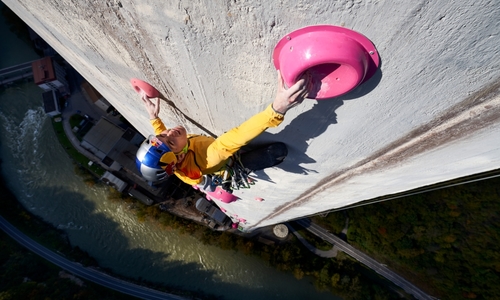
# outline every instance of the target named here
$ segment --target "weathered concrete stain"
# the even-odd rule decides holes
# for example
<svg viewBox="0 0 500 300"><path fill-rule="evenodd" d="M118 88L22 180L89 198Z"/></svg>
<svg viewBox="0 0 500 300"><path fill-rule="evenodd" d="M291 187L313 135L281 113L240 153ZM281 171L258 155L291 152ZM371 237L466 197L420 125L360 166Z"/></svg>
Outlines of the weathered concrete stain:
<svg viewBox="0 0 500 300"><path fill-rule="evenodd" d="M310 201L319 193L325 190L341 184L348 180L353 178L362 173L375 172L401 164L406 160L439 147L474 134L481 130L499 122L500 118L500 77L495 83L486 87L453 107L428 123L418 128L376 152L372 155L349 168L329 175L295 199L277 207L272 213L264 218L252 227L258 227L261 222L271 219L293 208L306 205Z"/></svg>

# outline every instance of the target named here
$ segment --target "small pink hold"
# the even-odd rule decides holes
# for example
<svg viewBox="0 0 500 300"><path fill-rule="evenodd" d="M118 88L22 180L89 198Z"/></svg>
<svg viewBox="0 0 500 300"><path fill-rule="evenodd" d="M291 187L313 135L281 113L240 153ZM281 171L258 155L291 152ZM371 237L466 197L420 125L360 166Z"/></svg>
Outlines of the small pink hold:
<svg viewBox="0 0 500 300"><path fill-rule="evenodd" d="M238 222L245 223L246 223L246 219L242 218L237 219L240 221Z"/></svg>
<svg viewBox="0 0 500 300"><path fill-rule="evenodd" d="M135 78L130 78L130 82L137 93L144 93L150 98L155 98L159 97L159 93L157 89L152 86L148 83L139 79Z"/></svg>
<svg viewBox="0 0 500 300"><path fill-rule="evenodd" d="M260 197L256 197L255 200L260 202L264 201L264 199Z"/></svg>
<svg viewBox="0 0 500 300"><path fill-rule="evenodd" d="M220 210L225 213L226 211L227 213L227 210L221 207Z"/></svg>
<svg viewBox="0 0 500 300"><path fill-rule="evenodd" d="M233 229L237 229L238 228L238 224L240 223L233 223L232 226Z"/></svg>

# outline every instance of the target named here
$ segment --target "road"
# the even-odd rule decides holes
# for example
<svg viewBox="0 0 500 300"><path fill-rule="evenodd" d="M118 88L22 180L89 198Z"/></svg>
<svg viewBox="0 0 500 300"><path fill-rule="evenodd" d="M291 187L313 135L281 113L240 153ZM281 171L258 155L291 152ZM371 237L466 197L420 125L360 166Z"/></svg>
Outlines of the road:
<svg viewBox="0 0 500 300"><path fill-rule="evenodd" d="M126 294L142 299L161 300L183 300L187 299L176 295L162 292L151 289L131 283L115 278L91 268L85 267L80 264L71 261L42 246L24 234L9 223L4 218L0 216L0 228L15 240L28 249L65 270L79 277L103 286L117 291Z"/></svg>
<svg viewBox="0 0 500 300"><path fill-rule="evenodd" d="M340 250L362 263L404 290L418 299L431 300L436 299L433 297L428 295L406 280L380 263L376 261L367 255L353 247L335 235L331 234L326 230L315 224L309 219L303 219L295 221L300 225L312 233L335 246Z"/></svg>

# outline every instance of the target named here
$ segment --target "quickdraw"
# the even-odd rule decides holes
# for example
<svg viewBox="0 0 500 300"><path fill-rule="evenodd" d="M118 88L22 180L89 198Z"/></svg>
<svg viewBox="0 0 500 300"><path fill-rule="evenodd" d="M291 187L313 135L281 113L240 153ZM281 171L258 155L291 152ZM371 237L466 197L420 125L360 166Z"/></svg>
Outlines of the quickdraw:
<svg viewBox="0 0 500 300"><path fill-rule="evenodd" d="M248 175L250 171L244 167L240 159L239 154L235 154L225 167L225 170L222 176L220 175L216 175L212 177L212 182L216 185L220 185L224 189L228 191L231 190L247 189L254 185L255 181Z"/></svg>

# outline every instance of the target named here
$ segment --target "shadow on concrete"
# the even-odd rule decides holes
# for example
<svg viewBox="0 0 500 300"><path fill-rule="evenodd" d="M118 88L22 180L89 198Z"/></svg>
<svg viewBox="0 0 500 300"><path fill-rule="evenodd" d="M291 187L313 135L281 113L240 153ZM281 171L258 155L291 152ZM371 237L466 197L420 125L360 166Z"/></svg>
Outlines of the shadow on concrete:
<svg viewBox="0 0 500 300"><path fill-rule="evenodd" d="M382 79L382 73L380 67L372 77L349 93L345 95L331 99L318 101L314 100L303 100L306 101L316 101L313 107L294 118L283 130L276 134L272 134L265 132L257 139L255 143L251 143L252 148L259 144L266 143L258 141L282 141L287 144L289 153L284 163L277 166L287 172L306 175L310 173L318 173L315 170L302 166L316 162L316 159L311 157L306 154L310 141L320 136L325 133L329 126L337 124L337 117L336 110L343 105L347 101L354 101L359 98L365 96L375 89ZM264 171L257 172L259 179L270 181L270 178L266 175ZM336 145L327 145L332 148Z"/></svg>

